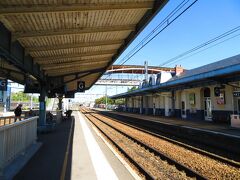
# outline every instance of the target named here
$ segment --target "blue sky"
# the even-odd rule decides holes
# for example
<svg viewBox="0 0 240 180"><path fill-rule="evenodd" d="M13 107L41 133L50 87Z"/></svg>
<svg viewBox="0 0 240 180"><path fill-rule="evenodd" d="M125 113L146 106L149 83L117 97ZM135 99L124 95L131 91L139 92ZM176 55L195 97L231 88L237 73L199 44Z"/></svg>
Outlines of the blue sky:
<svg viewBox="0 0 240 180"><path fill-rule="evenodd" d="M240 0L198 0L194 5L179 18L169 26L152 41L128 61L126 64L135 65L133 64L143 65L144 61L147 60L149 65L158 66L164 62L211 39L240 25ZM176 63L172 64L168 67L174 67L177 63L187 69L191 69L223 59L229 57L240 54L240 35L234 38L224 42L211 48ZM182 1L178 0L170 0L167 4L127 49L114 64L118 64L126 54L130 51L149 33ZM86 93L97 93L105 94L105 87L101 86L94 86ZM111 95L126 91L126 88L120 86L116 91L116 87L108 87L108 94ZM233 36L240 34L240 30L232 35Z"/></svg>
<svg viewBox="0 0 240 180"><path fill-rule="evenodd" d="M169 26L152 41L126 63L127 64L142 64L146 59L149 65L159 66L163 62L176 56L188 50L213 38L240 25L240 0L198 0L194 5L179 18ZM184 68L190 69L214 62L234 55L240 54L240 35L234 38L216 46L191 57L178 62L176 64L181 64ZM126 54L128 52L150 32L182 1L170 0L168 3L145 29L135 41L130 45L126 51L115 63L116 65ZM239 31L232 35L237 35L240 31ZM170 66L174 66L174 63Z"/></svg>

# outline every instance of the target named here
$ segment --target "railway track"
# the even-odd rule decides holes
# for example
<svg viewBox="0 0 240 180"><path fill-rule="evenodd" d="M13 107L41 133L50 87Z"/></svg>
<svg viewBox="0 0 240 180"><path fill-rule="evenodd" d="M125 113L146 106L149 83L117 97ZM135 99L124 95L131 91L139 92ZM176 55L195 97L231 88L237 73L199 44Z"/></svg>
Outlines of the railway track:
<svg viewBox="0 0 240 180"><path fill-rule="evenodd" d="M240 168L240 162L237 162L226 158L207 151L205 151L201 149L194 147L185 143L172 139L169 138L156 133L150 131L131 124L126 123L119 120L108 117L104 115L100 115L109 118L117 122L133 128L151 135L158 138L163 139L176 145L181 146L187 149L198 153L203 155L208 156L208 157L221 162L224 163L228 164L237 168Z"/></svg>
<svg viewBox="0 0 240 180"><path fill-rule="evenodd" d="M138 121L129 120L127 117L124 118L120 116L119 119L117 114L106 114L98 113L104 116L112 119L120 123L124 123L129 126L131 126L147 133L149 133L155 136L157 136L170 142L182 146L186 148L197 152L201 154L205 155L222 162L233 166L239 168L240 166L240 158L239 153L234 152L230 152L227 150L219 148L214 145L202 143L198 141L191 140L191 138L180 135L176 133L168 133L167 130L162 130L160 126L154 121L153 122L149 121L148 120L144 121L141 119Z"/></svg>
<svg viewBox="0 0 240 180"><path fill-rule="evenodd" d="M100 124L95 121L96 120L102 123L131 140L132 141L136 144L142 146L140 147L146 150L151 154L152 153L163 161L167 161L170 166L174 166L180 171L184 171L188 177L192 178L201 179L207 179L198 173L182 164L181 164L165 154L160 152L152 147L151 147L145 143L144 143L124 132L101 120L101 119L93 115L87 111L86 110L82 110L82 112L86 115L84 116L93 123L99 130L102 133L109 139L110 139L111 143L115 145L120 151L125 156L129 159L132 164L137 167L138 170L144 175L146 179L156 179L156 178L153 174L152 176L151 170L149 170L138 162L132 157L120 146L105 132L100 127L99 129L99 125ZM170 172L169 173L167 176L169 176ZM185 179L186 177L182 178ZM179 173L182 174L182 172Z"/></svg>
<svg viewBox="0 0 240 180"><path fill-rule="evenodd" d="M124 126L130 127L135 130L149 135L151 138L145 142L141 139L140 135L135 136L136 141L134 142L140 141L140 143L146 144L152 148L155 150L159 151L158 147L154 147L154 144L161 144L162 139L173 145L168 146L167 150L163 153L164 155L168 154L168 157L173 160L180 164L184 164L187 168L196 172L200 175L199 180L200 178L215 179L240 179L240 167L238 162L233 162L226 159L210 153L201 150L196 148L177 141L162 137L157 134L152 133L145 130L142 130L133 126L129 126L127 123L123 124L120 120L118 122L114 119L104 116L100 115L93 111L85 110L85 114L88 111L88 114L92 116L99 121L103 122L109 121L113 121L118 123L117 128L124 129ZM179 150L181 146L184 153L178 155ZM170 148L174 147L172 146L177 146L177 151L175 147L173 148L177 153L171 151L174 151ZM153 137L159 140L153 140L155 141L150 143ZM128 134L133 130L128 130L130 132L125 133ZM186 158L180 159L181 156ZM160 145L164 147L166 145ZM179 170L182 167L178 167ZM182 159L186 159L185 161ZM149 150L152 152L154 151ZM164 159L163 157L160 158ZM162 149L159 150L162 151Z"/></svg>

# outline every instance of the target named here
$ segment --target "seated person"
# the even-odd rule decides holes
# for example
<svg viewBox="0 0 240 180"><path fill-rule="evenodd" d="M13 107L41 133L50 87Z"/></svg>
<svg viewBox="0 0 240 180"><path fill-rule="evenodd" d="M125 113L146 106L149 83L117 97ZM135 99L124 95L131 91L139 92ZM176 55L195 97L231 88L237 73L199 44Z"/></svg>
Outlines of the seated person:
<svg viewBox="0 0 240 180"><path fill-rule="evenodd" d="M53 122L53 114L49 112L47 112L46 117L46 121L49 122Z"/></svg>
<svg viewBox="0 0 240 180"><path fill-rule="evenodd" d="M66 116L66 117L70 118L72 113L72 110L68 110L65 112Z"/></svg>
<svg viewBox="0 0 240 180"><path fill-rule="evenodd" d="M28 117L32 117L36 115L35 114L32 109L30 109L28 115L30 116Z"/></svg>

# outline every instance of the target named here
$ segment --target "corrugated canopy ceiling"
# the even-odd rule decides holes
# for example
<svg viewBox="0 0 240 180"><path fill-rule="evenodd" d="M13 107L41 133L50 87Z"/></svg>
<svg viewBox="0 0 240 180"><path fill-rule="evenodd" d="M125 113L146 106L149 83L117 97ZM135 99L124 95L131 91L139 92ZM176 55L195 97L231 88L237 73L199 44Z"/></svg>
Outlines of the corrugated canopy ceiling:
<svg viewBox="0 0 240 180"><path fill-rule="evenodd" d="M152 18L163 6L167 2L163 0L72 0L0 0L0 20L4 25L12 34L11 41L18 41L25 49L25 54L29 54L33 59L34 63L39 64L41 69L47 77L62 77L62 83L67 84L68 90L76 90L76 82L80 80L85 81L87 89L90 88L105 71L117 58Z"/></svg>

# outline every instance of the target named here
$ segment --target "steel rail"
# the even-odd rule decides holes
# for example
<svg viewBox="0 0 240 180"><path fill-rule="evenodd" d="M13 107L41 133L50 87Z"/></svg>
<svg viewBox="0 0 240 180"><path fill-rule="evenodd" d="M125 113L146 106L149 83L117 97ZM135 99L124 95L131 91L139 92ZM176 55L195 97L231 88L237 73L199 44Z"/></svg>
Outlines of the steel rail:
<svg viewBox="0 0 240 180"><path fill-rule="evenodd" d="M138 169L140 173L144 175L146 178L147 179L156 179L151 175L139 164L131 157L126 153L128 152L125 152L123 148L122 148L111 138L100 128L86 115L84 114L87 119L108 139L123 155Z"/></svg>
<svg viewBox="0 0 240 180"><path fill-rule="evenodd" d="M198 153L209 157L213 159L221 162L232 166L238 168L240 168L240 162L237 162L226 158L209 152L203 150L192 146L182 142L172 139L169 138L156 133L152 132L149 130L144 129L125 122L123 122L114 118L107 116L108 115L98 114L100 115L108 118L118 122L119 123L126 125L139 130L140 131L144 132L153 136L159 138L163 139L169 142L183 147L189 150L191 150ZM150 129L149 127L146 128Z"/></svg>

